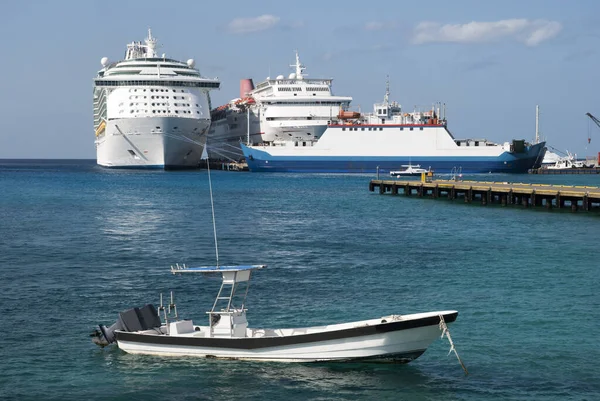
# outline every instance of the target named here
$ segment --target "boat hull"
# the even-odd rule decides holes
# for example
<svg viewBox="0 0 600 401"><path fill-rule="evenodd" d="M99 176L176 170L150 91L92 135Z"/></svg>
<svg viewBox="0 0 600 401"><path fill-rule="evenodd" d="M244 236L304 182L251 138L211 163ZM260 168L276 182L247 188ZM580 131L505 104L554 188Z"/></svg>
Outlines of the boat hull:
<svg viewBox="0 0 600 401"><path fill-rule="evenodd" d="M190 356L264 361L299 362L365 360L408 362L420 356L435 339L439 338L441 332L439 327L440 319L436 312L417 319L402 320L385 322L383 318L381 323L366 325L362 322L353 327L338 330L273 337L218 338L208 337L153 335L124 332L117 332L117 343L122 350L129 353L168 356ZM456 319L458 313L454 311L440 312L448 324Z"/></svg>
<svg viewBox="0 0 600 401"><path fill-rule="evenodd" d="M141 168L174 169L197 168L205 147L207 132L211 120L203 119L172 117L151 117L149 118L138 118L114 119L107 122L104 134L96 139L97 155L97 163L103 167L118 168Z"/></svg>
<svg viewBox="0 0 600 401"><path fill-rule="evenodd" d="M383 126L330 126L318 141L287 141L269 146L241 146L250 171L295 172L351 173L361 173L388 172L396 170L402 165L417 164L436 173L450 173L454 171L465 173L525 173L530 169L540 167L545 151L545 143L528 145L521 141L499 145L482 140L476 141L455 141L444 126L418 126L414 127L381 125Z"/></svg>
<svg viewBox="0 0 600 401"><path fill-rule="evenodd" d="M527 173L529 169L539 167L539 155L541 151L539 145L534 145L528 153L517 155L505 152L498 156L420 156L384 156L380 157L366 156L278 156L270 154L268 147L260 148L241 145L250 171L257 172L338 173L374 173L378 171L384 173L397 169L399 165L413 161L429 167L436 173L449 173L459 169L464 173Z"/></svg>

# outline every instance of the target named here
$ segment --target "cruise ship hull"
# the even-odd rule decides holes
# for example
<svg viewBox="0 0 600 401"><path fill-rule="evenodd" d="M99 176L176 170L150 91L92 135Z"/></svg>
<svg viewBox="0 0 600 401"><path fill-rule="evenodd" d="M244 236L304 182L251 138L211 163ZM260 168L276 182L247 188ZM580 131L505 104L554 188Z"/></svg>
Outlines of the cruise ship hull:
<svg viewBox="0 0 600 401"><path fill-rule="evenodd" d="M176 117L150 117L148 118L130 118L109 120L106 125L105 132L96 139L97 155L97 163L102 166L113 168L142 168L175 169L197 168L206 144L206 134L211 120Z"/></svg>
<svg viewBox="0 0 600 401"><path fill-rule="evenodd" d="M425 127L421 130L400 131L398 127L377 127L370 131L342 131L340 127L329 128L315 144L291 142L278 146L241 146L250 171L346 173L373 173L377 171L384 173L398 169L403 165L411 164L440 173L460 172L465 173L525 173L532 168L539 167L545 152L545 143L526 145L521 149L513 149L511 144L478 146L459 146L444 127Z"/></svg>

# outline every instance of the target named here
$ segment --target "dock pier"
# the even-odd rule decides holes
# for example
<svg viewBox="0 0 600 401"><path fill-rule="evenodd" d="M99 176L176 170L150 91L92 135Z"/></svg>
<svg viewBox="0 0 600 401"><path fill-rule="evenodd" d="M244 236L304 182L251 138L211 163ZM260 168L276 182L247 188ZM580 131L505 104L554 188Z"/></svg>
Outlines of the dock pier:
<svg viewBox="0 0 600 401"><path fill-rule="evenodd" d="M600 187L551 185L541 184L532 184L500 182L458 181L434 180L426 182L411 180L370 180L369 189L373 193L377 187L380 194L387 194L398 195L401 191L406 196L412 196L449 199L451 200L464 199L465 204L478 202L483 205L498 204L503 206L514 205L520 205L524 207L544 207L548 209L556 208L561 209L569 208L573 211L583 210L585 211L600 210Z"/></svg>

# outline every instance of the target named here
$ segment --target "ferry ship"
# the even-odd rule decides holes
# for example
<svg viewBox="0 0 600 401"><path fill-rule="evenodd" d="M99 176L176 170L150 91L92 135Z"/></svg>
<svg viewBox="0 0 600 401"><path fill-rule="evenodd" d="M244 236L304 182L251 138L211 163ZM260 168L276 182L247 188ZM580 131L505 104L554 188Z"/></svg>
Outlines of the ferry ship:
<svg viewBox="0 0 600 401"><path fill-rule="evenodd" d="M254 88L252 79L243 79L240 84L240 97L211 111L212 123L209 133L207 149L210 159L237 160L243 157L239 142L254 144L292 139L299 141L313 141L319 139L327 127L334 119L340 108L348 108L352 98L347 96L335 96L332 92L332 79L317 79L307 78L306 68L300 61L298 52L296 52L295 64L289 65L295 70L286 77L280 75L273 79L269 77Z"/></svg>
<svg viewBox="0 0 600 401"><path fill-rule="evenodd" d="M352 173L372 173L377 171L388 173L403 165L414 164L438 173L526 173L529 169L539 167L546 151L545 142L532 144L519 140L497 144L485 139L455 139L448 129L444 105L438 103L426 111L404 112L398 103L389 101L389 81L383 103L375 104L373 112L366 114L340 109L334 120L319 138L293 138L282 140L272 138L258 145L241 145L250 171Z"/></svg>
<svg viewBox="0 0 600 401"><path fill-rule="evenodd" d="M95 77L93 94L95 141L98 164L105 167L134 168L197 168L205 147L210 121L210 90L219 89L220 81L202 77L192 58L184 62L160 56L156 53L157 43L149 28L145 44L134 42L128 44L124 60L110 63L106 56L101 59L102 68Z"/></svg>

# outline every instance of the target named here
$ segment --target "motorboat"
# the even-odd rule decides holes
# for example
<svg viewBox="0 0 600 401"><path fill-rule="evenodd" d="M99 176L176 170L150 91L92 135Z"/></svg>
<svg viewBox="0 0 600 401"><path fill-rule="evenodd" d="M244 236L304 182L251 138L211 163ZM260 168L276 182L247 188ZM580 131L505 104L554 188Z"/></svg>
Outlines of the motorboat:
<svg viewBox="0 0 600 401"><path fill-rule="evenodd" d="M558 159L553 165L549 165L544 168L555 170L560 170L576 168L585 168L587 167L583 161L577 160L577 156L567 151L567 155Z"/></svg>
<svg viewBox="0 0 600 401"><path fill-rule="evenodd" d="M402 165L403 169L402 170L390 171L390 176L396 177L405 176L419 176L424 173L428 173L430 171L420 167L420 165L413 165L409 164L407 165Z"/></svg>
<svg viewBox="0 0 600 401"><path fill-rule="evenodd" d="M207 313L208 321L206 325L197 325L191 320L179 319L171 293L171 302L167 308L161 304L158 310L151 304L121 312L116 323L109 327L102 325L92 334L93 341L101 347L115 342L120 349L128 353L167 356L188 356L265 361L292 362L345 361L355 360L409 362L422 355L431 343L447 330L447 325L455 321L458 315L457 311L451 310L399 315L394 314L366 320L299 328L252 328L248 327L246 300L250 280L253 272L267 267L262 265L189 267L177 265L171 267L171 273L179 275L199 274L204 275L221 275L221 285L212 307Z"/></svg>

